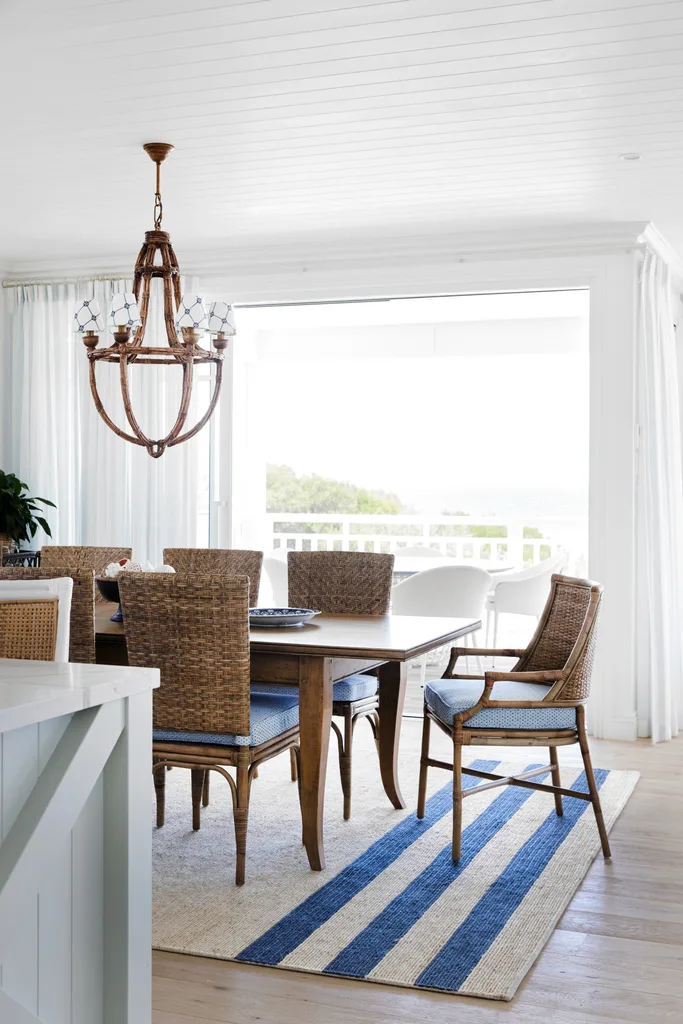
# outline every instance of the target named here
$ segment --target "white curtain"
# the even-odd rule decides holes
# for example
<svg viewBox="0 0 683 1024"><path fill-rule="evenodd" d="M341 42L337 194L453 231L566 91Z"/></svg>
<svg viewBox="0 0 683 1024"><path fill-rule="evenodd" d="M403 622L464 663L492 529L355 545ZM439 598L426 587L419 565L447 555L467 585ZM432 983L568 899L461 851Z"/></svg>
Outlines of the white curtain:
<svg viewBox="0 0 683 1024"><path fill-rule="evenodd" d="M10 359L4 369L4 394L10 405L4 441L5 470L17 473L33 493L53 500L58 509L48 511L54 543L133 546L134 558L160 564L164 546L195 546L197 542L198 499L198 474L205 470L201 462L206 446L197 438L166 451L159 459L150 458L145 449L120 439L103 423L94 406L88 380L88 362L81 338L72 333L72 319L77 298L95 296L104 310L113 291L133 290L130 281L111 280L77 284L27 285L7 290ZM163 436L175 420L181 389L181 374L178 367L143 366L131 369L132 400L141 426L152 436ZM100 363L96 369L103 406L118 425L127 426L118 382L118 365ZM146 339L148 345L165 341L160 304L152 301ZM46 539L42 533L34 539L37 547ZM190 279L186 286L195 291L197 282ZM106 337L99 344L110 344Z"/></svg>
<svg viewBox="0 0 683 1024"><path fill-rule="evenodd" d="M674 283L666 263L649 249L644 252L640 269L636 347L636 401L639 430L639 451L636 492L637 540L636 587L636 633L638 717L640 735L651 735L654 742L673 738L683 727L683 485L681 455L681 435L675 329Z"/></svg>

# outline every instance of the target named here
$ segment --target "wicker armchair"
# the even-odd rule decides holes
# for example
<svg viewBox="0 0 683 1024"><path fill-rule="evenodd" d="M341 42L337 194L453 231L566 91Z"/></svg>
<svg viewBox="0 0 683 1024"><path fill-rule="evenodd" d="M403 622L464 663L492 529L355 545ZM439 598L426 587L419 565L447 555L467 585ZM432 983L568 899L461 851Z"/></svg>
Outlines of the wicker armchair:
<svg viewBox="0 0 683 1024"><path fill-rule="evenodd" d="M263 555L262 551L235 549L191 548L166 548L163 553L164 563L172 566L177 572L237 576L247 576L249 581L251 605L256 605L258 601Z"/></svg>
<svg viewBox="0 0 683 1024"><path fill-rule="evenodd" d="M393 554L333 552L288 552L288 578L289 604L294 607L308 607L332 614L365 615L384 615L389 612L394 560ZM332 727L338 742L344 818L348 820L351 815L352 761L353 736L357 720L367 718L378 744L379 706L376 677L359 673L334 684L332 714L344 720L343 732L333 720ZM297 779L296 762L291 758L292 780Z"/></svg>
<svg viewBox="0 0 683 1024"><path fill-rule="evenodd" d="M34 581L70 577L73 581L73 590L71 600L69 655L69 662L95 664L95 593L94 574L92 569L77 570L65 568L48 569L42 566L38 568L16 567L0 567L0 580L17 581Z"/></svg>
<svg viewBox="0 0 683 1024"><path fill-rule="evenodd" d="M288 749L298 749L298 695L250 695L250 657L248 615L249 579L214 575L131 573L120 576L120 594L125 615L129 665L161 669L161 687L154 692L153 771L157 803L157 826L163 827L166 767L182 767L191 770L193 829L199 829L205 779L212 770L223 776L230 786L233 802L236 843L236 885L244 884L250 787L259 764ZM225 766L236 767L236 780L227 772Z"/></svg>
<svg viewBox="0 0 683 1024"><path fill-rule="evenodd" d="M54 661L57 639L59 599L55 597L30 599L0 600L0 658Z"/></svg>
<svg viewBox="0 0 683 1024"><path fill-rule="evenodd" d="M563 815L562 795L592 802L605 859L611 856L605 824L591 762L585 727L585 704L588 699L596 638L596 625L603 587L594 582L553 574L548 599L533 638L526 650L453 648L443 679L426 685L417 817L424 817L428 768L437 766L453 772L453 862L459 862L461 849L462 804L465 796L500 785L511 784L554 794L556 814ZM549 746L550 764L518 776L506 777L461 766L463 745ZM556 747L579 742L589 793L562 788ZM512 671L489 671L482 676L456 675L453 670L459 657L471 655L518 658ZM453 739L453 765L428 757L431 721ZM494 781L466 790L462 789L462 773ZM529 781L535 776L551 773L552 785Z"/></svg>

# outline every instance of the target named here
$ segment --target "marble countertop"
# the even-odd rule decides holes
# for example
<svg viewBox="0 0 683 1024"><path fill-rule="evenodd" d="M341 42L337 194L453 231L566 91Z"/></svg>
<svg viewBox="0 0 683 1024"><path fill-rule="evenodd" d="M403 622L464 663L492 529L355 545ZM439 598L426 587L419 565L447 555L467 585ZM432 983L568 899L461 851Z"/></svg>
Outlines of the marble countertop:
<svg viewBox="0 0 683 1024"><path fill-rule="evenodd" d="M159 670L100 665L92 665L6 659L0 659L0 733L30 725L130 696L159 687Z"/></svg>

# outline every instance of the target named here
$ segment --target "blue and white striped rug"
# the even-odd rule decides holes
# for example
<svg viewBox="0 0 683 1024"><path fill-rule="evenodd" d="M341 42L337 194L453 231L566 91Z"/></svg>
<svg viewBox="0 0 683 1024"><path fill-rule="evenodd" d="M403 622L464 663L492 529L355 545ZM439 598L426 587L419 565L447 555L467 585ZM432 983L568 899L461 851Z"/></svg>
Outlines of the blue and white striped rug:
<svg viewBox="0 0 683 1024"><path fill-rule="evenodd" d="M154 945L159 948L278 967L497 999L510 999L541 950L600 848L591 804L565 797L565 816L557 818L552 797L515 786L491 790L465 800L461 862L453 866L450 849L452 789L446 774L434 769L430 774L438 787L429 798L425 820L417 821L413 807L402 813L384 809L375 785L357 786L352 822L342 822L337 791L329 793L326 817L327 871L315 875L308 870L298 836L297 814L290 815L294 788L287 780L287 760L268 764L254 787L246 886L238 891L232 884L234 859L229 806L214 777L214 799L199 834L190 832L189 779L177 771L168 795L171 819L156 836ZM608 829L614 823L636 784L637 773L596 771ZM469 762L482 770L512 773L532 765L481 759ZM585 776L579 766L563 767L563 784L586 790ZM363 759L363 778L377 769L370 759ZM476 779L466 776L466 786L477 785Z"/></svg>

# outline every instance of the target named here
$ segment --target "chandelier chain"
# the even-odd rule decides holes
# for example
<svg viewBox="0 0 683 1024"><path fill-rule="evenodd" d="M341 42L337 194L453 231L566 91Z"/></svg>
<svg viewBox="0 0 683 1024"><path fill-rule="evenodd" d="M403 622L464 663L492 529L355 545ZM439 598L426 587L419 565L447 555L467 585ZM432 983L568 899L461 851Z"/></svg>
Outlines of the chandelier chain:
<svg viewBox="0 0 683 1024"><path fill-rule="evenodd" d="M163 216L163 208L160 189L160 173L161 161L155 161L156 165L156 186L154 204L154 220L155 230L160 230Z"/></svg>

